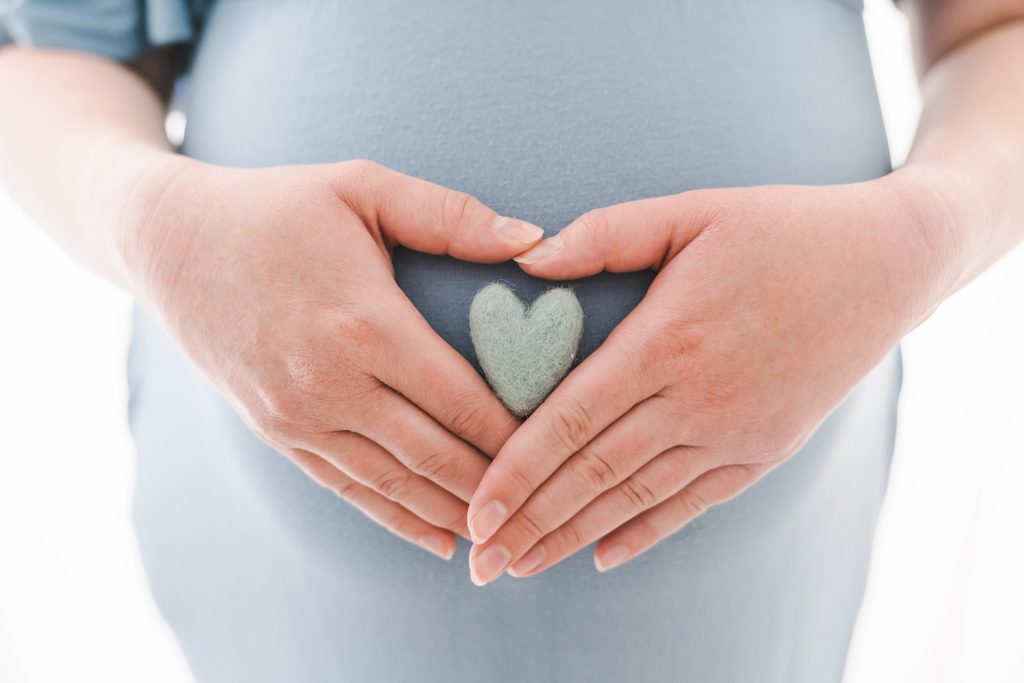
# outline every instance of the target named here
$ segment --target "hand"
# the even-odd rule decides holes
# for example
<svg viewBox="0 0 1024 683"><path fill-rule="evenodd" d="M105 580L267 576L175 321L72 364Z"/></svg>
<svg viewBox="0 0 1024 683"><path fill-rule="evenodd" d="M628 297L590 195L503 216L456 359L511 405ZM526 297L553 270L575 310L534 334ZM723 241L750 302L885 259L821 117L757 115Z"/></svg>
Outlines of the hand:
<svg viewBox="0 0 1024 683"><path fill-rule="evenodd" d="M394 281L390 257L394 245L481 262L503 262L541 239L541 229L499 216L472 197L365 162L244 170L215 167L180 158L151 175L128 214L125 249L133 283L199 367L213 380L253 430L308 473L398 535L448 559L456 548L452 531L466 536L466 504L495 452L518 425L470 364L432 330Z"/></svg>
<svg viewBox="0 0 1024 683"><path fill-rule="evenodd" d="M529 274L550 279L578 278L602 271L658 270L648 294L595 353L579 364L503 446L470 502L471 568L475 583L491 582L507 568L515 577L537 574L599 538L594 563L604 571L637 556L715 504L730 499L795 452L846 394L879 362L904 333L929 314L952 284L955 249L951 219L923 174L902 171L877 181L830 187L785 186L695 191L594 210L516 259Z"/></svg>

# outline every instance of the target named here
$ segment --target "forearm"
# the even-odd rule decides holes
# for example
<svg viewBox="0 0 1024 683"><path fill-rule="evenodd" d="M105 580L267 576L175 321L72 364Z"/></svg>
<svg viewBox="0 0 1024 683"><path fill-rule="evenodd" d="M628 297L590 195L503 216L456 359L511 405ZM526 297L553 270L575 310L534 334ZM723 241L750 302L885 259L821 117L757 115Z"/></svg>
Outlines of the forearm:
<svg viewBox="0 0 1024 683"><path fill-rule="evenodd" d="M126 214L144 179L153 175L175 158L164 134L165 105L151 86L129 68L107 60L72 52L7 48L0 50L0 89L4 102L0 114L0 181L20 205L73 256L92 270L130 290L122 241Z"/></svg>
<svg viewBox="0 0 1024 683"><path fill-rule="evenodd" d="M925 71L922 81L924 107L916 138L907 162L907 168L933 181L937 190L929 200L942 205L939 213L945 212L952 235L950 252L955 263L946 295L970 281L1024 238L1024 69L1024 20L1000 16L998 22L957 40L945 23L933 18L931 39L922 35L918 41L919 63Z"/></svg>

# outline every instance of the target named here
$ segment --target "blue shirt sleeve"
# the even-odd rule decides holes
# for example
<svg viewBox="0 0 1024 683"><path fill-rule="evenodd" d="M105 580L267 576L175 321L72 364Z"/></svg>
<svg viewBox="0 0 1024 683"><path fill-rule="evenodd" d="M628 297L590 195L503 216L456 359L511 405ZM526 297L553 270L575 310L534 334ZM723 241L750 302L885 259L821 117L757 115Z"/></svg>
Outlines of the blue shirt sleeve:
<svg viewBox="0 0 1024 683"><path fill-rule="evenodd" d="M156 46L191 42L196 37L199 25L208 3L201 0L0 0L0 45L11 42L29 46L71 49L89 52L117 60L129 61Z"/></svg>

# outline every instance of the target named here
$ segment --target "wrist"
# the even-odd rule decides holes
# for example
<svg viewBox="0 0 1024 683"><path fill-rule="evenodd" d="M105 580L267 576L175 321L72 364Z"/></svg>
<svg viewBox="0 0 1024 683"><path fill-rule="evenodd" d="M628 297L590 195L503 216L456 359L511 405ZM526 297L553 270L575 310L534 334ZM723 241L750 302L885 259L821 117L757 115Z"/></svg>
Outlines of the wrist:
<svg viewBox="0 0 1024 683"><path fill-rule="evenodd" d="M900 168L877 181L895 200L898 218L893 225L898 226L905 241L905 251L900 256L905 266L913 269L921 286L922 298L920 315L915 325L931 314L938 305L959 288L968 266L967 261L965 218L968 201L964 194L963 187L954 174L933 165L913 164Z"/></svg>
<svg viewBox="0 0 1024 683"><path fill-rule="evenodd" d="M120 201L114 203L117 214L114 218L118 260L131 291L140 298L146 298L151 290L154 278L162 278L157 271L159 263L168 261L170 254L177 251L174 246L188 241L187 231L194 223L183 215L197 200L197 192L202 185L195 180L195 175L204 165L188 157L160 150L141 149L128 152L134 157L125 163L127 171Z"/></svg>

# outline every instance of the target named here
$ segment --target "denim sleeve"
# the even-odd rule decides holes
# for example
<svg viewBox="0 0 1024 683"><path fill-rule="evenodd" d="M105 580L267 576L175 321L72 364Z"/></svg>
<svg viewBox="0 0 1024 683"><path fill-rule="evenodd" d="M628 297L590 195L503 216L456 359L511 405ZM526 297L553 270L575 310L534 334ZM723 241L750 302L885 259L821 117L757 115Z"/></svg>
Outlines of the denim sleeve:
<svg viewBox="0 0 1024 683"><path fill-rule="evenodd" d="M27 46L80 50L123 61L131 60L155 46L191 42L195 37L208 3L200 0L0 0L0 45L12 42Z"/></svg>

